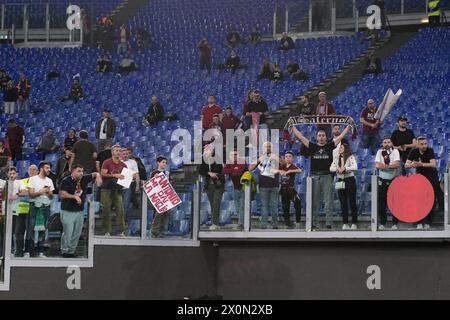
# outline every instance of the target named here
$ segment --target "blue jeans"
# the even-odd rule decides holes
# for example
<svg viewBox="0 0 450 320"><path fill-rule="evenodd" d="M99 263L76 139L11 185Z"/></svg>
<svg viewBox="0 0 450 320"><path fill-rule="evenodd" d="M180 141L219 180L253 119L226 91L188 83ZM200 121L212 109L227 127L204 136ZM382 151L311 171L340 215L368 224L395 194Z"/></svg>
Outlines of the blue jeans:
<svg viewBox="0 0 450 320"><path fill-rule="evenodd" d="M239 225L243 225L244 223L244 204L245 194L244 190L234 190L234 197L235 209L237 213L239 218L238 223Z"/></svg>
<svg viewBox="0 0 450 320"><path fill-rule="evenodd" d="M29 99L24 99L23 101L19 99L18 99L16 103L17 103L17 113L23 112L24 111L28 113L29 111Z"/></svg>
<svg viewBox="0 0 450 320"><path fill-rule="evenodd" d="M245 116L244 119L244 126L243 130L245 131L251 128L252 126L252 116Z"/></svg>
<svg viewBox="0 0 450 320"><path fill-rule="evenodd" d="M378 133L363 133L362 140L362 147L365 149L369 149L370 147L372 155L375 155L380 146L380 138Z"/></svg>
<svg viewBox="0 0 450 320"><path fill-rule="evenodd" d="M128 50L128 44L126 43L120 43L118 44L117 53L119 54L126 53Z"/></svg>
<svg viewBox="0 0 450 320"><path fill-rule="evenodd" d="M261 228L266 228L267 227L269 211L271 211L272 221L272 227L278 227L278 200L279 202L278 188L274 188L260 188L259 190L261 198L261 205L262 203L261 212Z"/></svg>
<svg viewBox="0 0 450 320"><path fill-rule="evenodd" d="M127 221L128 211L129 209L131 200L132 192L131 188L129 188L123 190L123 196L124 214L124 219L126 223Z"/></svg>

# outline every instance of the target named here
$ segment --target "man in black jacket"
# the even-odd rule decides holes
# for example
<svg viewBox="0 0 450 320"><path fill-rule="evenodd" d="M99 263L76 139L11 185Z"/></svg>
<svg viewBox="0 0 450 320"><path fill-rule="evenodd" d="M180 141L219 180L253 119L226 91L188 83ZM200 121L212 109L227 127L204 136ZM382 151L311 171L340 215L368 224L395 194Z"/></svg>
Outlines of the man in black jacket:
<svg viewBox="0 0 450 320"><path fill-rule="evenodd" d="M61 156L58 160L56 167L56 175L57 183L59 186L59 182L70 172L70 162L72 155L72 147L69 146L64 148L64 155Z"/></svg>
<svg viewBox="0 0 450 320"><path fill-rule="evenodd" d="M98 144L97 148L99 152L104 150L105 144L108 142L112 143L113 138L115 137L116 129L116 123L110 116L110 109L105 108L102 113L102 118L97 122L96 127L96 137Z"/></svg>
<svg viewBox="0 0 450 320"><path fill-rule="evenodd" d="M293 49L295 48L295 44L292 38L288 36L289 35L285 32L284 32L280 41L280 44L279 49L284 50L288 50Z"/></svg>
<svg viewBox="0 0 450 320"><path fill-rule="evenodd" d="M159 121L163 121L164 119L164 109L163 107L156 96L152 96L151 100L151 104L148 109L147 113L144 119L143 123L145 126L149 126L156 125Z"/></svg>

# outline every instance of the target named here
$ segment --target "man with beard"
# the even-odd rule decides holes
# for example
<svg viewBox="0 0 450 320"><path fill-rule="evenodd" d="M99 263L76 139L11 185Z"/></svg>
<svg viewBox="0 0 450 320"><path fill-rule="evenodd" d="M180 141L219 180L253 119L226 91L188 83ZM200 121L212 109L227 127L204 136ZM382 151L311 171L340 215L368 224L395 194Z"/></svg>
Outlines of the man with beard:
<svg viewBox="0 0 450 320"><path fill-rule="evenodd" d="M34 226L34 230L38 232L38 241L37 246L38 256L41 258L45 258L43 251L43 243L45 239L45 230L46 232L48 218L50 214L50 207L53 196L53 192L55 188L52 180L48 177L51 170L51 164L48 162L41 162L39 165L39 174L30 178L29 181L28 187L30 199L30 206L29 225ZM27 232L27 241L34 241L34 232Z"/></svg>

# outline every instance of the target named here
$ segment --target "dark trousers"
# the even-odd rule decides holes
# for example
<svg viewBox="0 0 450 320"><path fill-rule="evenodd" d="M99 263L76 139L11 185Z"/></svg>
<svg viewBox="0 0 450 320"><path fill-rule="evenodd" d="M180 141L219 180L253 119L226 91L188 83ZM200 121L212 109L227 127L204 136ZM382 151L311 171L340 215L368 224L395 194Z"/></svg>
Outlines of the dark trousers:
<svg viewBox="0 0 450 320"><path fill-rule="evenodd" d="M219 226L220 216L220 206L222 199L223 194L224 192L224 188L217 188L213 185L208 185L205 189L210 205L211 208L212 224Z"/></svg>
<svg viewBox="0 0 450 320"><path fill-rule="evenodd" d="M296 222L300 224L301 218L301 201L298 195L294 189L290 190L291 189L281 189L280 192L282 204L283 214L284 220L287 225L291 225L290 216L290 208L291 200L294 204L295 211L296 217Z"/></svg>
<svg viewBox="0 0 450 320"><path fill-rule="evenodd" d="M22 148L21 146L19 147L11 147L11 156L14 161L18 161L22 160Z"/></svg>
<svg viewBox="0 0 450 320"><path fill-rule="evenodd" d="M346 224L348 223L348 218L349 204L350 202L350 207L352 214L352 223L356 225L358 218L357 212L356 195L356 181L354 177L351 177L344 179L345 185L345 189L338 190L338 194L341 206L342 213L343 219L343 223Z"/></svg>
<svg viewBox="0 0 450 320"><path fill-rule="evenodd" d="M435 26L439 26L440 24L440 16L429 16L429 26L431 27Z"/></svg>
<svg viewBox="0 0 450 320"><path fill-rule="evenodd" d="M212 65L211 61L211 57L201 57L200 60L200 69L203 70L206 68L208 71L209 73L211 70L211 65Z"/></svg>
<svg viewBox="0 0 450 320"><path fill-rule="evenodd" d="M378 212L379 220L380 224L385 225L387 221L387 213L386 209L387 203L387 195L388 189L392 181L393 180L388 180L379 178L378 189ZM392 216L392 222L394 226L398 223L398 219L393 215Z"/></svg>
<svg viewBox="0 0 450 320"><path fill-rule="evenodd" d="M439 210L444 210L444 194L440 186L439 181L437 177L430 178L426 177L430 182L432 184L435 196L435 200L438 204ZM431 225L433 220L434 212L434 206L433 206L429 213L425 218L418 222L418 223Z"/></svg>
<svg viewBox="0 0 450 320"><path fill-rule="evenodd" d="M25 244L25 233L28 233L29 221L29 214L20 214L17 218L14 233L15 231L16 245L16 252L15 250L16 255L23 255L24 251L24 243L25 245L25 252L26 252L30 253L33 248L33 240L27 240Z"/></svg>

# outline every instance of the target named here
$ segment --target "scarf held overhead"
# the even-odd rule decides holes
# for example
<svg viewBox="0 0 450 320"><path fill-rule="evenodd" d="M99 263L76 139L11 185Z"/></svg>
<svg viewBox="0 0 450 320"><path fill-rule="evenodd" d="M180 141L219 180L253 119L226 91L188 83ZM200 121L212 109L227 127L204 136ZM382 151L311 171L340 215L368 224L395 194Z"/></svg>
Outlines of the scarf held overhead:
<svg viewBox="0 0 450 320"><path fill-rule="evenodd" d="M313 116L302 116L290 117L287 122L285 126L285 130L288 130L292 126L303 124L307 124L311 125L316 124L328 124L332 125L337 124L341 125L346 124L351 126L352 132L352 138L354 141L357 137L357 130L355 121L349 116L324 115L320 116L315 115Z"/></svg>

